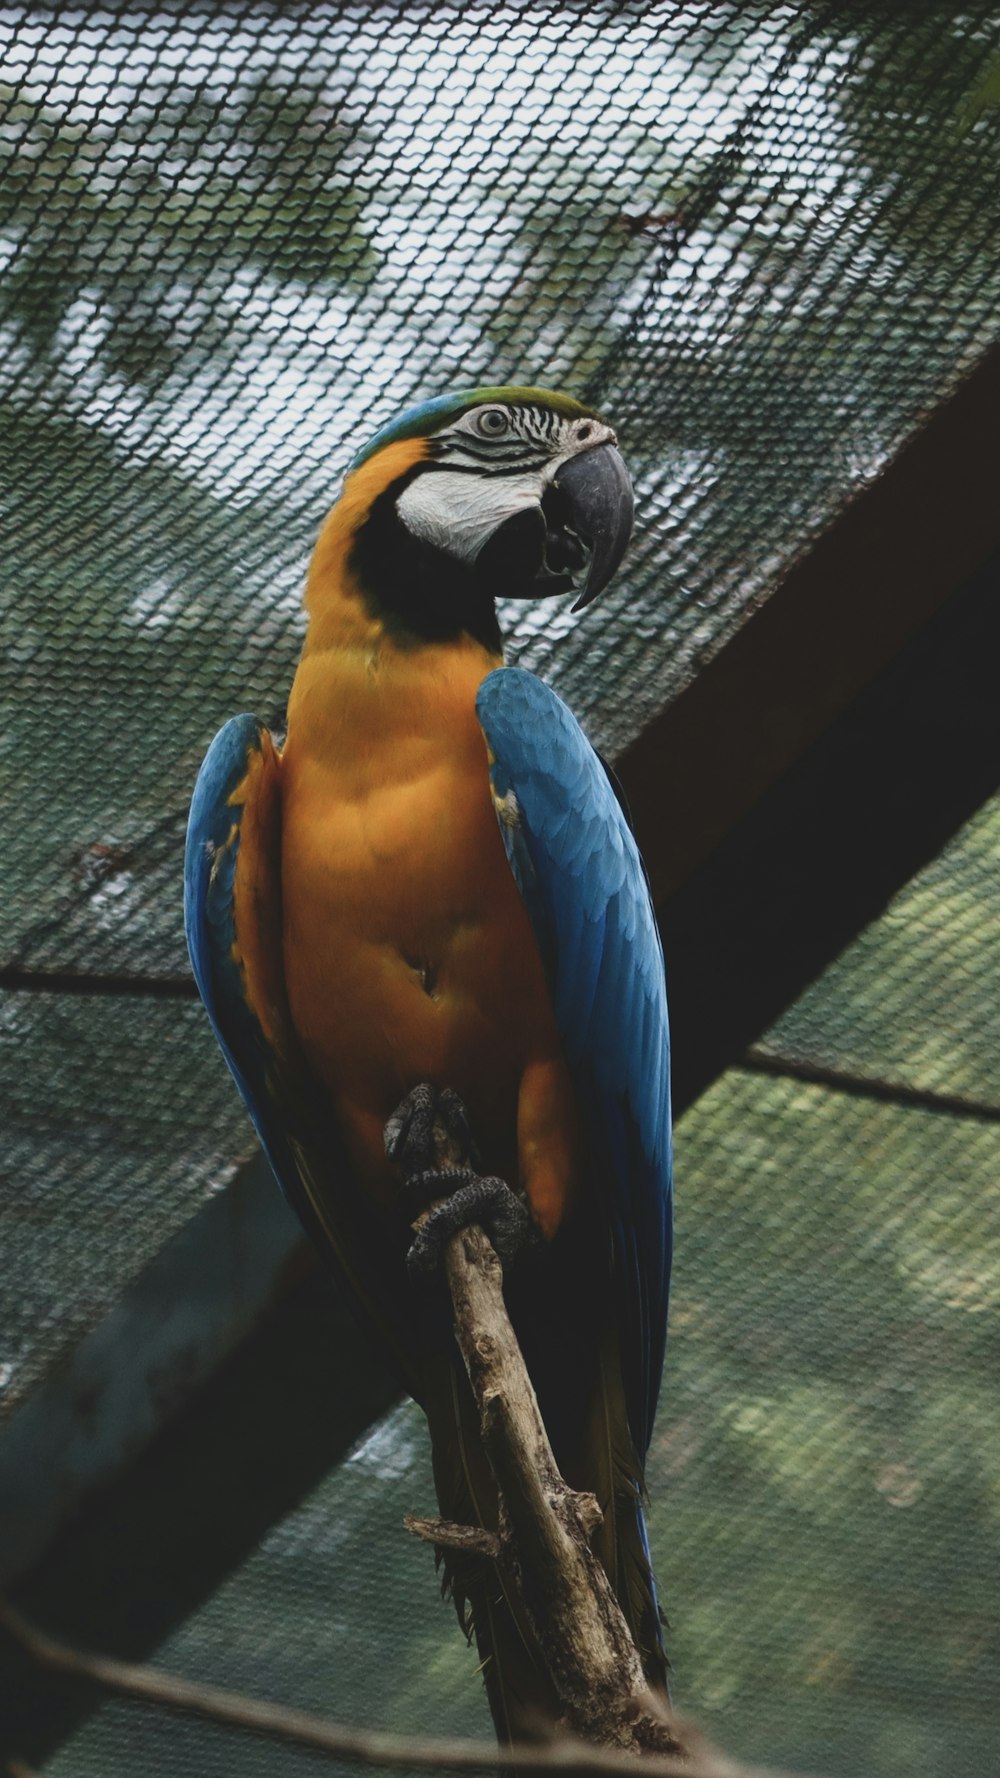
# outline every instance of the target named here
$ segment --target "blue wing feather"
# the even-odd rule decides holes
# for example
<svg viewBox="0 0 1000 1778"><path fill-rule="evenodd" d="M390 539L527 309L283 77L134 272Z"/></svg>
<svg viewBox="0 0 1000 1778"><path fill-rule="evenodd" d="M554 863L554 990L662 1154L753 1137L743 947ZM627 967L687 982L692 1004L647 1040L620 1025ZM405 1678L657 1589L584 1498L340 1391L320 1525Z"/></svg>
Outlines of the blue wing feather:
<svg viewBox="0 0 1000 1778"><path fill-rule="evenodd" d="M259 949L275 963L274 1003L268 1011L278 1030L277 1048L269 1039L251 1002L237 939L237 875L246 808L243 798L262 794L260 780L251 788L253 757L271 748L270 738L252 715L232 718L214 739L199 774L190 811L185 858L185 924L193 973L217 1038L280 1185L307 1228L335 1263L351 1294L381 1333L388 1353L413 1394L420 1394L413 1362L414 1343L403 1325L397 1294L377 1264L386 1243L362 1197L352 1187L342 1140L324 1094L311 1076L290 1029L280 981L280 929L258 928ZM258 874L275 885L280 867L276 821L264 837L272 855L254 857ZM258 924L262 912L250 900L238 917Z"/></svg>
<svg viewBox="0 0 1000 1778"><path fill-rule="evenodd" d="M231 800L246 776L251 755L261 750L262 732L256 718L245 713L228 721L213 740L197 779L188 822L184 875L184 906L185 928L194 976L217 1039L279 1179L283 1174L272 1148L280 1144L280 1132L267 1127L265 1078L268 1056L261 1028L248 1006L234 948L236 939L233 894L239 849L240 811Z"/></svg>
<svg viewBox="0 0 1000 1778"><path fill-rule="evenodd" d="M500 822L509 860L533 923L551 986L556 1017L595 1150L605 1158L609 1186L607 1208L613 1242L617 1317L629 1427L640 1459L647 1451L662 1372L671 1260L671 1145L668 1029L662 952L642 862L621 806L599 759L569 710L549 688L525 671L504 667L486 677L476 707L491 753L491 775L496 798L515 798L518 819Z"/></svg>

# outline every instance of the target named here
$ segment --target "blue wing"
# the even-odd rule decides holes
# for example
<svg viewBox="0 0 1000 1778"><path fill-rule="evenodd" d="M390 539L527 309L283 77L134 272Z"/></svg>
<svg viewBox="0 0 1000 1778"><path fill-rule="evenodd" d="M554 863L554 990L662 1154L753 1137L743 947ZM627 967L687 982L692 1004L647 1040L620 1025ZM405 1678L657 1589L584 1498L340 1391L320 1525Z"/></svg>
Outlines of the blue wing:
<svg viewBox="0 0 1000 1778"><path fill-rule="evenodd" d="M184 892L185 927L193 973L216 1036L279 1181L292 1170L280 1122L273 1114L271 1085L273 1058L259 1015L252 1007L237 944L234 893L246 803L254 777L267 789L268 762L273 751L269 735L250 714L233 717L215 737L199 773L190 811L185 851Z"/></svg>
<svg viewBox="0 0 1000 1778"><path fill-rule="evenodd" d="M278 755L270 735L250 714L232 718L214 739L198 776L190 813L185 854L185 926L193 972L218 1041L248 1109L279 1184L310 1233L335 1261L348 1289L377 1329L411 1392L417 1393L412 1344L389 1286L390 1268L383 1275L375 1261L386 1249L386 1236L360 1194L353 1189L341 1138L324 1095L299 1052L285 1005L280 920L280 805Z"/></svg>
<svg viewBox="0 0 1000 1778"><path fill-rule="evenodd" d="M662 953L645 874L631 831L601 763L569 709L549 688L526 671L504 667L488 675L480 688L476 709L491 753L491 777L508 858L532 920L551 988L556 1017L592 1146L608 1184L607 1210L613 1243L615 1304L629 1429L641 1461L648 1448L664 1357L672 1235L669 1039Z"/></svg>

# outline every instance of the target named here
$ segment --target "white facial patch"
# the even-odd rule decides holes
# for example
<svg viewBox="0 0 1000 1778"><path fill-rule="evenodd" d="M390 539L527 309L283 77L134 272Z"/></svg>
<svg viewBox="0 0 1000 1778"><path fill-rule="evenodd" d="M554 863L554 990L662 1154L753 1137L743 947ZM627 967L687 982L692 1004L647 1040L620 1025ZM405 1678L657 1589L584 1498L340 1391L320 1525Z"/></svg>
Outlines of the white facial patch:
<svg viewBox="0 0 1000 1778"><path fill-rule="evenodd" d="M443 468L422 472L404 490L397 500L397 511L411 533L465 562L473 562L486 542L503 522L527 508L539 505L546 484L542 470L531 470L517 476L475 474Z"/></svg>

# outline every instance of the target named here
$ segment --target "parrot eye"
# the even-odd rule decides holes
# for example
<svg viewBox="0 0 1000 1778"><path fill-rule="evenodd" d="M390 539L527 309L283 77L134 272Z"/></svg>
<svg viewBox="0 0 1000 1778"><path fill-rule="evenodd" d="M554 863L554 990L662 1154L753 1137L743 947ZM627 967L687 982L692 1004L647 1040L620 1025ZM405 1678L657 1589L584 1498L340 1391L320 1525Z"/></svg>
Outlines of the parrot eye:
<svg viewBox="0 0 1000 1778"><path fill-rule="evenodd" d="M501 436L509 430L510 422L505 412L499 408L487 408L476 417L476 429L483 436L494 438Z"/></svg>

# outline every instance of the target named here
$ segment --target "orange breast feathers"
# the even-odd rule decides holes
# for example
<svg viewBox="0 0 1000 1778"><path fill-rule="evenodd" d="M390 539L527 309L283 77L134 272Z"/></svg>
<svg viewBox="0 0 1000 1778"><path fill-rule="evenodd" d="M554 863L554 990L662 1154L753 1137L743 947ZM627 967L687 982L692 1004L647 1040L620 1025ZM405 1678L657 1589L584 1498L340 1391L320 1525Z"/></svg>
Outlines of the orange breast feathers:
<svg viewBox="0 0 1000 1778"><path fill-rule="evenodd" d="M370 614L349 575L337 507L320 541L309 587L310 630L289 703L288 737L281 762L283 952L290 1015L308 1060L333 1097L357 1175L389 1209L398 1207L398 1180L384 1158L382 1128L405 1094L420 1081L454 1088L466 1102L486 1169L523 1188L544 1234L554 1233L570 1201L577 1149L575 1101L531 924L507 862L492 802L485 741L474 712L477 687L499 660L470 637L441 644L399 645Z"/></svg>

